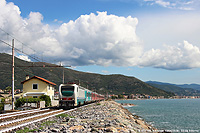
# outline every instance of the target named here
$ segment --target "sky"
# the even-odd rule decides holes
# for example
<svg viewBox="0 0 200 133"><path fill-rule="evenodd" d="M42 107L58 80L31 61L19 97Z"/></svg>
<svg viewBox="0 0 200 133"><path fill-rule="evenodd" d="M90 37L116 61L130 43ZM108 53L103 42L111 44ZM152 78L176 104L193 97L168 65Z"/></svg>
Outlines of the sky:
<svg viewBox="0 0 200 133"><path fill-rule="evenodd" d="M38 57L44 61L58 64L60 61L64 65L72 65L71 69L92 73L107 74L121 74L138 78L143 81L156 81L180 84L186 84L195 83L200 84L200 24L200 0L106 0L39 0L0 0L0 40L10 44L12 39L15 38L15 46L19 51L23 51L25 54L19 52L15 53L17 57L27 61L34 61L33 57ZM10 47L1 42L0 45L0 52L11 53Z"/></svg>

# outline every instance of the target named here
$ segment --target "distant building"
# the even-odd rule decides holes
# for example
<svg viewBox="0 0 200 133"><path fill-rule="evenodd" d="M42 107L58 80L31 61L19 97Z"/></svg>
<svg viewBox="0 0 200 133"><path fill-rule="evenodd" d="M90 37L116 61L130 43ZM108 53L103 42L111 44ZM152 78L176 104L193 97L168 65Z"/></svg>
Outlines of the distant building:
<svg viewBox="0 0 200 133"><path fill-rule="evenodd" d="M21 90L20 89L16 89L15 92L15 94L17 94L21 93Z"/></svg>
<svg viewBox="0 0 200 133"><path fill-rule="evenodd" d="M28 77L30 76L26 76L26 80L20 83L23 84L23 97L27 97L28 98L30 97L37 98L42 95L47 95L52 99L50 100L54 100L54 92L56 84L45 79L37 76L34 76L30 78Z"/></svg>
<svg viewBox="0 0 200 133"><path fill-rule="evenodd" d="M59 92L54 92L54 99L59 99Z"/></svg>

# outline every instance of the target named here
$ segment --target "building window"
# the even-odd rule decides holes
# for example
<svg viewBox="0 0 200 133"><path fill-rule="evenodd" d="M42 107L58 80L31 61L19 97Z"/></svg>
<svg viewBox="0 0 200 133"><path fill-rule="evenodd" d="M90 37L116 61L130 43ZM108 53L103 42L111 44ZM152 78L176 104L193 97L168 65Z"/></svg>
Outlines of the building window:
<svg viewBox="0 0 200 133"><path fill-rule="evenodd" d="M33 96L33 98L38 98L38 96Z"/></svg>
<svg viewBox="0 0 200 133"><path fill-rule="evenodd" d="M33 89L38 89L38 84L33 84Z"/></svg>

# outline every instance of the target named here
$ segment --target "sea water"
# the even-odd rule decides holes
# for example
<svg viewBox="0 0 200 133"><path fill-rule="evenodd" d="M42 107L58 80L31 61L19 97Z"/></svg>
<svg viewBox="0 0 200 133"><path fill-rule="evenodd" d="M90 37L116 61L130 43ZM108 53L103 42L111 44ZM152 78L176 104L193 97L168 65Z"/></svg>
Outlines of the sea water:
<svg viewBox="0 0 200 133"><path fill-rule="evenodd" d="M200 99L157 99L153 100L118 100L115 102L122 103L131 103L136 105L137 106L128 107L124 107L126 108L132 113L139 116L145 120L145 121L158 129L163 130L167 130L175 132L200 132Z"/></svg>

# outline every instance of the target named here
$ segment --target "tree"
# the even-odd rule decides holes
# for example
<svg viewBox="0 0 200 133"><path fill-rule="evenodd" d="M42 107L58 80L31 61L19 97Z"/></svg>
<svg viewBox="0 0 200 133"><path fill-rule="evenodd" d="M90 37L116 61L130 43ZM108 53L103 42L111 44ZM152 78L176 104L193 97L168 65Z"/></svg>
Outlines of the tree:
<svg viewBox="0 0 200 133"><path fill-rule="evenodd" d="M51 101L50 97L46 95L43 95L38 98L40 99L42 99L40 100L45 101L45 107L47 107L51 105Z"/></svg>
<svg viewBox="0 0 200 133"><path fill-rule="evenodd" d="M5 98L2 98L1 100L0 107L0 111L4 110Z"/></svg>
<svg viewBox="0 0 200 133"><path fill-rule="evenodd" d="M15 106L16 108L20 107L26 103L26 98L22 98L24 97L17 99L16 103L15 101Z"/></svg>
<svg viewBox="0 0 200 133"><path fill-rule="evenodd" d="M12 89L12 87L8 86L5 88L6 93L7 92L9 92L9 95L11 93Z"/></svg>
<svg viewBox="0 0 200 133"><path fill-rule="evenodd" d="M120 99L123 99L125 97L122 95L118 95L119 100Z"/></svg>

